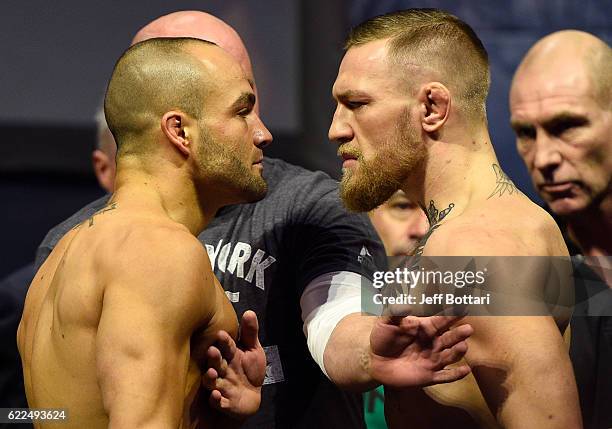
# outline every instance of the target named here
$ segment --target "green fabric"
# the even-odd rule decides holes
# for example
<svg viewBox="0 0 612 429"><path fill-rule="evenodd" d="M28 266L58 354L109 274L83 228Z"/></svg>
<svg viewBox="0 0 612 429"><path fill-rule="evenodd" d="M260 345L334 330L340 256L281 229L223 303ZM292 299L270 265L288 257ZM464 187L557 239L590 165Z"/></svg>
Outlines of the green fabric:
<svg viewBox="0 0 612 429"><path fill-rule="evenodd" d="M364 394L365 420L368 429L387 429L387 427L384 415L384 391L382 386L379 386L378 388Z"/></svg>

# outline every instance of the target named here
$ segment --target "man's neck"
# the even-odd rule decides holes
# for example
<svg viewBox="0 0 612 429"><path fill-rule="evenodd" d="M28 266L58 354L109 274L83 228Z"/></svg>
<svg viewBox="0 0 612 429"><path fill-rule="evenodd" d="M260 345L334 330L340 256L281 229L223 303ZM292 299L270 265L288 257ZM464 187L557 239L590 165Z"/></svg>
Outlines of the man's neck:
<svg viewBox="0 0 612 429"><path fill-rule="evenodd" d="M193 182L177 175L170 177L166 175L153 175L140 171L131 171L118 172L115 191L110 202L121 202L123 206L133 207L166 216L173 221L182 224L196 237L213 218L219 207L211 202L205 203L198 194Z"/></svg>
<svg viewBox="0 0 612 429"><path fill-rule="evenodd" d="M578 245L585 256L612 256L612 194L610 194L596 207L589 208L582 212L567 219L567 229L570 236Z"/></svg>
<svg viewBox="0 0 612 429"><path fill-rule="evenodd" d="M450 219L461 214L475 202L486 199L494 188L496 179L493 164L497 165L497 161L488 136L477 141L460 144L451 144L443 142L435 142L432 146L425 166L420 174L412 176L408 182L402 188L409 198L418 203L426 213L431 226L440 222L444 219Z"/></svg>

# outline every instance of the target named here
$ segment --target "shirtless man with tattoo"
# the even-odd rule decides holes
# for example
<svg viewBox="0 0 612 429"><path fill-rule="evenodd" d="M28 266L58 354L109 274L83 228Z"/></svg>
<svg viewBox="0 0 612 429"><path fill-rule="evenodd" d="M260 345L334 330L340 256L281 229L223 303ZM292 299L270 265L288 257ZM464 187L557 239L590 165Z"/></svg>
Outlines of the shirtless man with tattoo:
<svg viewBox="0 0 612 429"><path fill-rule="evenodd" d="M228 363L208 349L217 338L232 348L233 342L216 334L220 329L237 336L237 317L212 271L206 250L196 238L221 206L259 200L266 194L266 185L261 176L262 146L271 141L271 135L254 110L256 94L239 64L216 45L191 38L153 39L132 46L117 62L105 97L105 116L118 145L115 191L107 206L64 236L36 275L28 293L18 335L29 407L38 408L68 408L67 428L179 428L231 426L257 410L265 369L265 356L257 338L257 320L253 312L243 316L242 333L247 349L230 351L234 358ZM227 409L229 418L204 406L208 398L201 394L201 371L211 365L225 377L209 397L212 408Z"/></svg>
<svg viewBox="0 0 612 429"><path fill-rule="evenodd" d="M333 89L337 106L329 132L330 139L339 145L338 153L344 160L341 193L346 206L355 211L369 211L383 203L398 189L402 189L408 198L419 203L428 217L430 228L415 252L424 258L430 256L567 256L567 251L558 228L550 216L519 191L501 169L488 134L485 104L489 86L489 71L487 54L481 42L469 26L452 15L432 9L411 9L374 18L358 26L351 32ZM512 316L471 316L465 318L474 329L465 358L473 372L465 378L449 384L418 388L385 387L387 420L391 428L577 428L581 427L578 399L571 365L562 337L568 318L548 315ZM541 295L541 278L527 270L517 287L527 294Z"/></svg>

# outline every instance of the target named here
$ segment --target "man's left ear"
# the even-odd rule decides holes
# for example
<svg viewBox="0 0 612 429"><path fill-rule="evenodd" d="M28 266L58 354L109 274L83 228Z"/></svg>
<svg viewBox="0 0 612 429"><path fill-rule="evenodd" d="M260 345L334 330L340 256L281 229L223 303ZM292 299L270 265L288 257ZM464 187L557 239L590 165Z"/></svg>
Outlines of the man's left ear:
<svg viewBox="0 0 612 429"><path fill-rule="evenodd" d="M189 118L183 113L179 111L170 111L165 113L162 117L160 126L162 131L170 143L175 146L178 150L186 156L189 156L190 152L190 136L187 130L189 123Z"/></svg>
<svg viewBox="0 0 612 429"><path fill-rule="evenodd" d="M421 107L421 113L420 117L422 128L428 133L434 133L440 130L447 120L450 112L451 102L450 92L446 86L438 82L431 82L422 86L418 92L417 99Z"/></svg>

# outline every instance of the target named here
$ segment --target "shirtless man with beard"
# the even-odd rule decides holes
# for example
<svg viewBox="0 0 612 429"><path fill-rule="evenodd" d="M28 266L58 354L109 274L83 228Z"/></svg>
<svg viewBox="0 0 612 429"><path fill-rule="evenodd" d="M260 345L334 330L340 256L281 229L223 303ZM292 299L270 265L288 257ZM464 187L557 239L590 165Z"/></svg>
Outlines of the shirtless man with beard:
<svg viewBox="0 0 612 429"><path fill-rule="evenodd" d="M489 71L487 54L480 40L469 26L454 16L434 9L412 9L376 17L361 24L351 31L333 90L337 106L329 132L330 140L339 145L339 154L344 160L341 194L347 207L354 211L369 211L383 203L398 189L402 189L410 200L418 202L428 216L430 228L416 252L424 258L434 256L567 256L567 251L558 228L550 216L516 189L500 168L488 133L485 106L489 85ZM561 335L568 322L568 315L555 318L549 315L466 316L466 320L474 329L465 358L473 373L453 383L422 388L402 388L396 385L385 385L386 416L390 427L447 428L581 428L578 400L571 364ZM516 285L527 296L543 294L541 272L525 269ZM373 344L385 339L384 331L371 338Z"/></svg>

